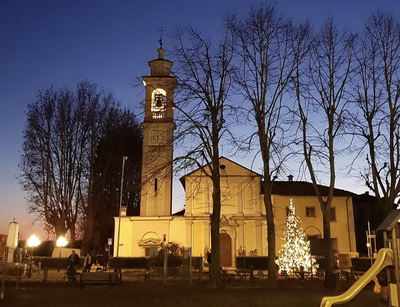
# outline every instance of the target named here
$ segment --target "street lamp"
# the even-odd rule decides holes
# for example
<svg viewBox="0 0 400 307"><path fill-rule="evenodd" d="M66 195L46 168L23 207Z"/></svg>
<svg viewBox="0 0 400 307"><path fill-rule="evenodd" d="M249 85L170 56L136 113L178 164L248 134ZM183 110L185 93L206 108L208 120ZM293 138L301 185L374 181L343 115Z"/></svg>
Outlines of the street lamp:
<svg viewBox="0 0 400 307"><path fill-rule="evenodd" d="M29 279L31 276L32 268L33 252L33 248L38 246L41 242L38 238L37 236L33 235L28 239L27 243L28 247L31 247L31 254L30 261L29 276L28 275Z"/></svg>
<svg viewBox="0 0 400 307"><path fill-rule="evenodd" d="M66 246L68 242L63 236L62 236L58 238L56 242L57 247L59 247L59 256L58 273L60 270L61 254L62 248Z"/></svg>
<svg viewBox="0 0 400 307"><path fill-rule="evenodd" d="M117 242L117 246L116 257L120 256L119 255L119 249L120 233L121 215L122 200L123 192L123 186L124 174L125 162L128 158L128 156L123 156L122 158L122 162L121 181L120 194L119 213L119 218L118 229Z"/></svg>

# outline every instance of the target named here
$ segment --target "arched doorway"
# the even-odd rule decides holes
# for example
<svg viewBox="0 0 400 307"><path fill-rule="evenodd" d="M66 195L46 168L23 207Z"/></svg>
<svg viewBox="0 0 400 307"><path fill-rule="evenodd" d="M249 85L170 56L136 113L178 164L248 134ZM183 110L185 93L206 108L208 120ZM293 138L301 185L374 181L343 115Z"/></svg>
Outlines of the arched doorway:
<svg viewBox="0 0 400 307"><path fill-rule="evenodd" d="M226 233L220 233L220 256L221 266L224 267L231 267L232 265L232 246L231 237Z"/></svg>

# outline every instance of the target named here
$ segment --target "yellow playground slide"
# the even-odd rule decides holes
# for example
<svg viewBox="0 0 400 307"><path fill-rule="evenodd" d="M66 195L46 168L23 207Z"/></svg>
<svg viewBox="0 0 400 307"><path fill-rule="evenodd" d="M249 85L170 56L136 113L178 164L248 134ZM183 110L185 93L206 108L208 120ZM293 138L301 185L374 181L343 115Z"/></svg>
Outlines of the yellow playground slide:
<svg viewBox="0 0 400 307"><path fill-rule="evenodd" d="M355 297L370 281L374 279L377 274L384 268L388 266L394 265L393 254L392 249L387 248L383 248L379 250L376 260L369 270L362 275L359 280L352 285L346 292L340 295L336 296L327 297L323 297L321 302L320 307L329 307L335 304L343 304L349 301Z"/></svg>

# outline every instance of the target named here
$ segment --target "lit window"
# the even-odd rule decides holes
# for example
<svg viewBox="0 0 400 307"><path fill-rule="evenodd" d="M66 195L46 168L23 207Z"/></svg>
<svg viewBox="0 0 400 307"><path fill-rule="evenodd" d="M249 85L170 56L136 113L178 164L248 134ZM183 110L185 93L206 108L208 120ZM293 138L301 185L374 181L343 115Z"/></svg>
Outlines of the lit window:
<svg viewBox="0 0 400 307"><path fill-rule="evenodd" d="M315 217L316 215L315 207L306 207L306 217Z"/></svg>

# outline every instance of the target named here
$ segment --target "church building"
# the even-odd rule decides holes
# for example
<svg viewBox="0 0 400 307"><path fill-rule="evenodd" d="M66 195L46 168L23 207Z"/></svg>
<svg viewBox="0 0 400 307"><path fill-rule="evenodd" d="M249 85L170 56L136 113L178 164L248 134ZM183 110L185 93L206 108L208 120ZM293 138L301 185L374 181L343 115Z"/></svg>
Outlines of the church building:
<svg viewBox="0 0 400 307"><path fill-rule="evenodd" d="M121 257L139 257L150 256L160 248L163 242L173 243L184 248L191 248L193 256L203 256L211 247L210 215L212 212L212 184L202 167L183 176L180 180L185 192L185 210L180 214L172 215L172 178L173 134L175 127L173 115L174 90L177 84L176 78L169 73L173 62L164 59L164 51L161 47L158 51L158 58L149 62L150 75L142 78L145 88L145 99L143 127L143 154L140 216L126 216L125 208L121 208L120 216L115 218L114 242L120 242L114 245L114 255ZM261 186L262 176L225 157L220 157L221 190L221 218L220 222L221 262L222 267L234 267L236 256L268 256L266 214ZM309 238L322 238L322 213L317 199L310 183L293 181L291 177L288 181L281 181L274 184L272 201L274 206L277 251L282 243L281 239L291 198L296 208L296 213L303 222L302 226ZM353 193L336 189L331 212L331 229L334 247L338 253L356 252L352 199Z"/></svg>

